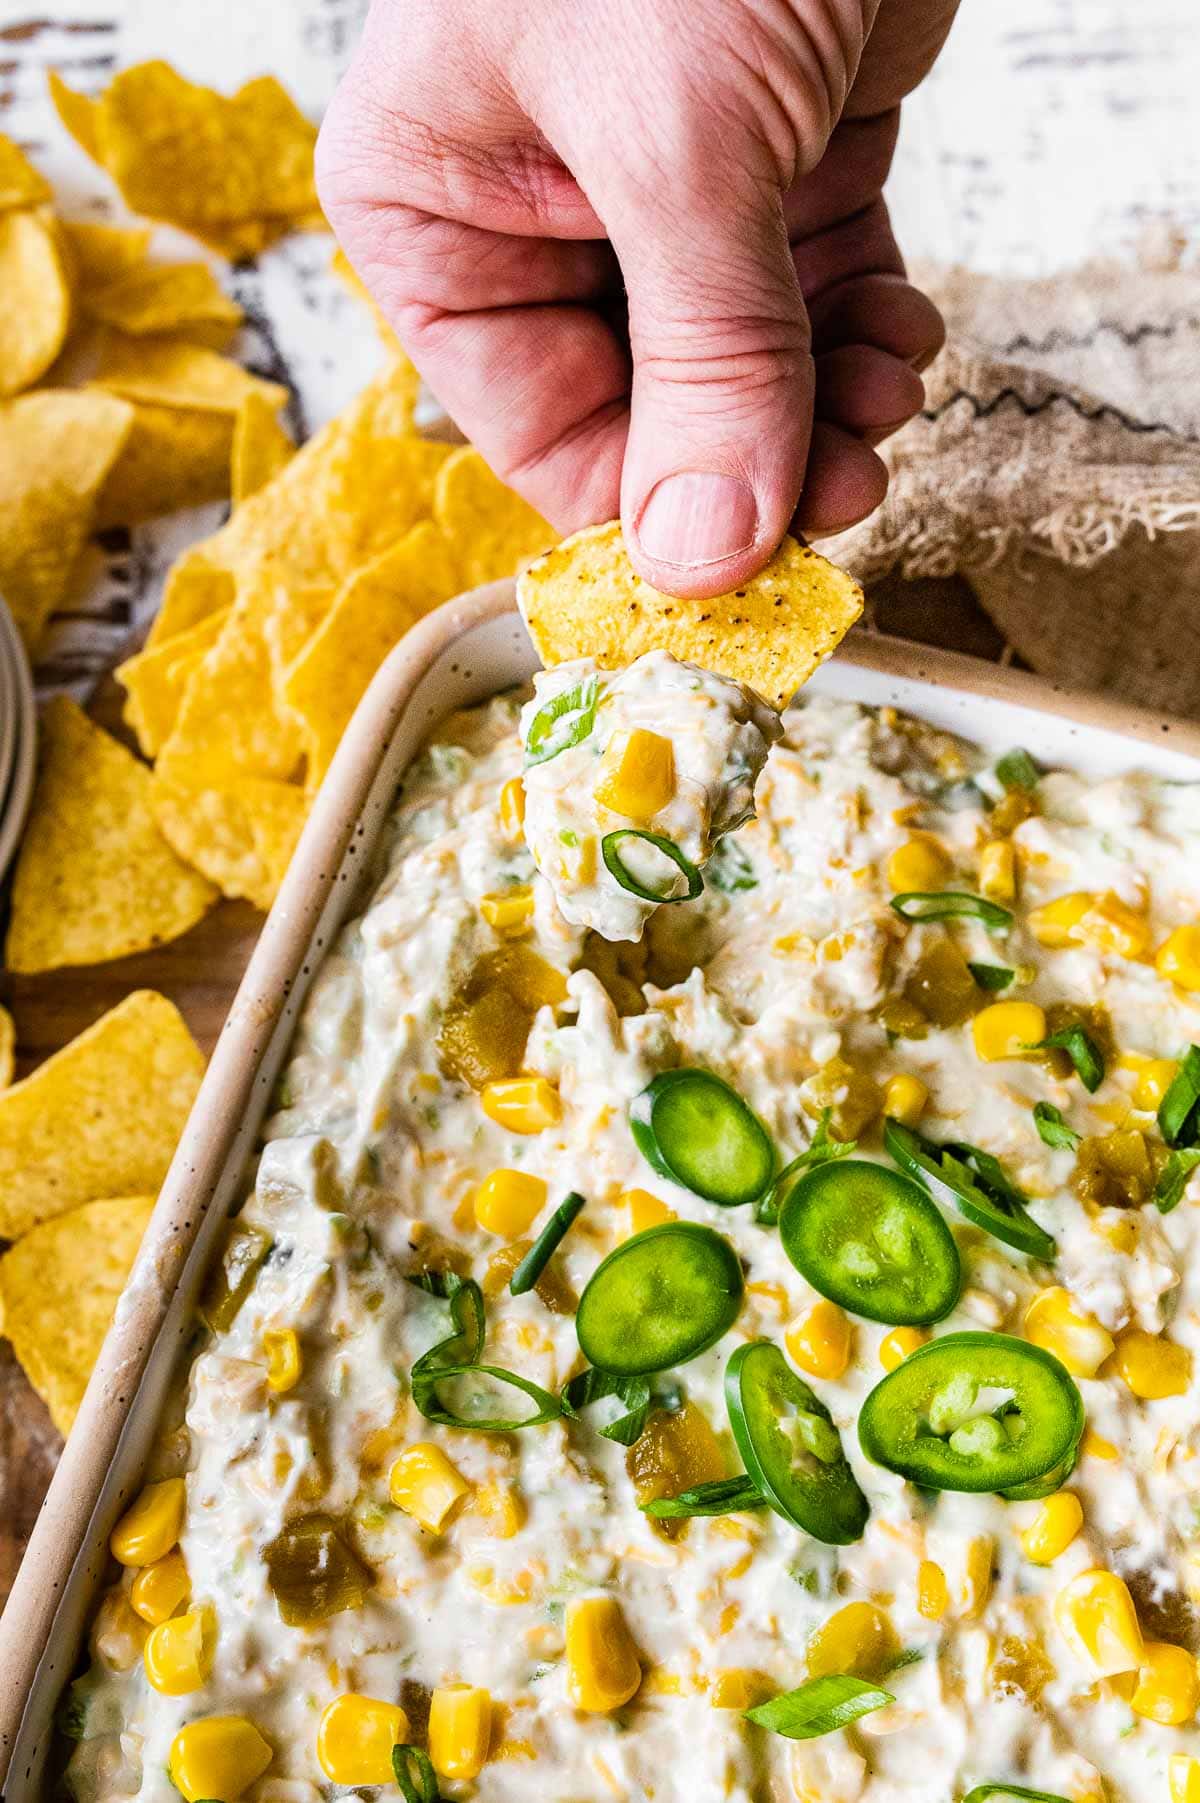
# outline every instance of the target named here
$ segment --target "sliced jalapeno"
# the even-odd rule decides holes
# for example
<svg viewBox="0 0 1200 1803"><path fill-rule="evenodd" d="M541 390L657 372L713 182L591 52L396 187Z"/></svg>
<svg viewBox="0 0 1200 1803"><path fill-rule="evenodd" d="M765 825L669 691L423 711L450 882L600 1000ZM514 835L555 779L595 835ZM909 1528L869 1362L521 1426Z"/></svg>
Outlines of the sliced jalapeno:
<svg viewBox="0 0 1200 1803"><path fill-rule="evenodd" d="M771 1507L786 1520L826 1544L847 1545L861 1538L870 1510L846 1458L839 1435L827 1409L789 1365L777 1345L761 1339L739 1347L728 1363L725 1379L726 1404L735 1442L748 1472Z"/></svg>
<svg viewBox="0 0 1200 1803"><path fill-rule="evenodd" d="M711 1072L690 1068L662 1073L633 1101L629 1125L636 1144L655 1170L694 1193L723 1207L752 1203L769 1184L776 1163L773 1145L761 1123L737 1093Z"/></svg>
<svg viewBox="0 0 1200 1803"><path fill-rule="evenodd" d="M580 1348L591 1364L606 1373L619 1376L648 1375L688 1361L710 1347L732 1326L741 1306L744 1284L740 1262L731 1244L713 1229L694 1223L670 1222L639 1233L613 1251L594 1272L581 1297L575 1321Z"/></svg>
<svg viewBox="0 0 1200 1803"><path fill-rule="evenodd" d="M801 1174L787 1195L780 1216L780 1238L790 1261L820 1293L856 1315L895 1325L923 1324L941 1320L956 1305L961 1286L961 1262L953 1236L927 1191L912 1180L882 1165L860 1159L823 1163Z"/></svg>
<svg viewBox="0 0 1200 1803"><path fill-rule="evenodd" d="M859 1440L871 1460L926 1488L970 1492L1006 1492L1044 1480L1074 1454L1085 1424L1081 1395L1062 1363L1041 1348L1008 1335L973 1332L945 1335L912 1353L868 1395L859 1416Z"/></svg>
<svg viewBox="0 0 1200 1803"><path fill-rule="evenodd" d="M930 1189L938 1199L951 1203L970 1221L1013 1248L1047 1263L1057 1257L1057 1242L1027 1213L1026 1198L1009 1180L999 1160L973 1146L952 1142L941 1145L890 1117L885 1121L884 1144L890 1156L911 1176Z"/></svg>

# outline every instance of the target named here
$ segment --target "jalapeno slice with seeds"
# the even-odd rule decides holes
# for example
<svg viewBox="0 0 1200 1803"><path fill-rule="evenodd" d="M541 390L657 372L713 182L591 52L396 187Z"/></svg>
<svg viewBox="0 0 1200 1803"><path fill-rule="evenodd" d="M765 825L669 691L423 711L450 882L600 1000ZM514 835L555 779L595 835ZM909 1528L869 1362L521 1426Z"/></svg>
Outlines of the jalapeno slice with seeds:
<svg viewBox="0 0 1200 1803"><path fill-rule="evenodd" d="M741 1097L712 1072L690 1068L661 1073L634 1101L630 1111L630 1128L636 1144L655 1170L701 1197L725 1207L752 1203L767 1187L775 1166L775 1151L765 1129Z"/></svg>
<svg viewBox="0 0 1200 1803"><path fill-rule="evenodd" d="M619 1376L649 1375L688 1361L712 1346L730 1328L740 1309L744 1287L741 1265L731 1243L712 1229L695 1223L669 1222L637 1234L608 1255L593 1274L581 1296L576 1317L578 1344L589 1362L603 1372Z"/></svg>
<svg viewBox="0 0 1200 1803"><path fill-rule="evenodd" d="M861 1538L870 1510L846 1458L839 1434L826 1408L771 1341L758 1340L738 1348L728 1363L725 1379L726 1404L735 1442L748 1472L772 1509L788 1522L828 1545L848 1545Z"/></svg>
<svg viewBox="0 0 1200 1803"><path fill-rule="evenodd" d="M927 1192L908 1177L862 1158L819 1164L798 1177L784 1201L779 1224L782 1245L790 1261L820 1293L854 1314L893 1325L927 1324L944 1318L956 1305L961 1286L961 1263L954 1237Z"/></svg>
<svg viewBox="0 0 1200 1803"><path fill-rule="evenodd" d="M1074 1453L1086 1423L1081 1395L1064 1366L1045 1350L1011 1336L978 1332L948 1334L913 1352L867 1396L858 1420L861 1448L872 1461L925 1488L966 1492L1005 1492L1031 1485L1055 1472Z"/></svg>

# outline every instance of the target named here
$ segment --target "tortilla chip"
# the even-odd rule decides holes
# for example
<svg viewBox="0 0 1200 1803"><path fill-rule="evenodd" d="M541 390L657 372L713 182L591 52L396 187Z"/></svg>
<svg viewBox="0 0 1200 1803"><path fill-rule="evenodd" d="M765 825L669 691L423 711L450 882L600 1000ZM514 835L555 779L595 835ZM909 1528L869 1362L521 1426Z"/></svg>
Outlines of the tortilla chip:
<svg viewBox="0 0 1200 1803"><path fill-rule="evenodd" d="M614 522L575 533L531 566L517 580L518 601L536 650L546 666L589 655L605 668L620 668L651 649L663 648L679 659L743 682L779 709L834 649L862 611L863 593L852 578L808 547L787 536L766 568L733 593L706 600L679 599L661 594L638 577L626 553L619 523Z"/></svg>
<svg viewBox="0 0 1200 1803"><path fill-rule="evenodd" d="M216 882L227 897L248 899L265 912L270 908L294 850L309 808L305 792L295 785L254 778L231 779L227 786L216 788L195 787L156 770L152 800L159 827L178 853Z"/></svg>
<svg viewBox="0 0 1200 1803"><path fill-rule="evenodd" d="M304 751L299 723L275 705L270 655L255 597L239 594L214 645L205 654L186 685L175 726L159 753L163 775L186 784L221 787L234 776L257 776L285 782L296 773Z"/></svg>
<svg viewBox="0 0 1200 1803"><path fill-rule="evenodd" d="M61 221L60 228L67 245L81 295L81 304L86 306L89 294L120 280L145 261L152 234L151 228L118 226L97 222Z"/></svg>
<svg viewBox="0 0 1200 1803"><path fill-rule="evenodd" d="M70 1430L153 1209L155 1197L144 1195L92 1201L33 1228L0 1258L0 1306L3 1310L3 1328L29 1381L46 1404L55 1426L65 1436Z"/></svg>
<svg viewBox="0 0 1200 1803"><path fill-rule="evenodd" d="M44 390L0 406L0 586L28 649L34 650L47 617L67 595L77 561L92 527L97 497L132 428L133 408L117 397L97 392Z"/></svg>
<svg viewBox="0 0 1200 1803"><path fill-rule="evenodd" d="M140 749L152 758L173 729L187 680L211 645L217 640L230 610L226 608L202 618L196 625L125 661L113 672L126 691L125 720L137 736Z"/></svg>
<svg viewBox="0 0 1200 1803"><path fill-rule="evenodd" d="M389 354L404 357L400 342L382 310L353 267L342 247L337 245L330 262L330 269L356 299L366 306L370 313L379 339Z"/></svg>
<svg viewBox="0 0 1200 1803"><path fill-rule="evenodd" d="M69 274L52 216L45 210L10 210L0 215L0 397L16 394L33 385L56 360L66 340L71 316L71 294Z"/></svg>
<svg viewBox="0 0 1200 1803"><path fill-rule="evenodd" d="M170 338L141 339L110 331L105 338L96 385L133 401L185 410L217 411L235 414L248 393L258 393L277 410L288 398L287 388L255 376L235 362L203 348Z"/></svg>
<svg viewBox="0 0 1200 1803"><path fill-rule="evenodd" d="M224 293L208 265L198 262L160 265L144 264L87 296L83 303L92 317L132 336L160 333L176 333L194 325L209 325L233 331L245 320L243 310Z"/></svg>
<svg viewBox="0 0 1200 1803"><path fill-rule="evenodd" d="M98 727L65 695L49 701L41 717L38 778L16 868L5 953L8 969L23 974L108 961L178 938L206 913L217 897L207 882L175 857L156 827L150 808L150 771L127 750Z"/></svg>
<svg viewBox="0 0 1200 1803"><path fill-rule="evenodd" d="M33 166L14 142L0 132L0 210L31 207L51 201L53 197L49 183Z"/></svg>
<svg viewBox="0 0 1200 1803"><path fill-rule="evenodd" d="M204 1072L204 1059L174 1004L157 992L142 990L133 993L18 1084L0 1094L0 1237L16 1238L38 1224L83 1203L114 1195L158 1193Z"/></svg>
<svg viewBox="0 0 1200 1803"><path fill-rule="evenodd" d="M308 740L308 785L318 784L358 703L383 659L418 619L455 594L461 586L457 561L444 533L431 521L416 524L405 536L356 573L345 583L325 620L284 677L283 699L303 720Z"/></svg>
<svg viewBox="0 0 1200 1803"><path fill-rule="evenodd" d="M234 421L229 412L189 410L139 403L134 406L132 428L125 445L107 479L97 504L95 525L100 531L116 525L132 525L183 509L222 499L227 496Z"/></svg>
<svg viewBox="0 0 1200 1803"><path fill-rule="evenodd" d="M145 649L150 649L187 630L212 614L227 609L234 600L234 579L229 571L212 565L199 548L193 548L176 561L168 573L160 606L147 637Z"/></svg>
<svg viewBox="0 0 1200 1803"><path fill-rule="evenodd" d="M527 503L493 474L481 455L470 445L454 450L440 472L434 495L433 515L455 547L461 568L462 588L469 589L500 578L513 576L526 561L546 550L558 535Z"/></svg>
<svg viewBox="0 0 1200 1803"><path fill-rule="evenodd" d="M15 1025L11 1014L0 1004L0 1090L7 1088L12 1082L15 1066L15 1052L16 1036Z"/></svg>
<svg viewBox="0 0 1200 1803"><path fill-rule="evenodd" d="M51 99L60 120L68 132L84 152L95 161L100 161L98 138L99 102L68 87L55 70L48 73L48 85Z"/></svg>
<svg viewBox="0 0 1200 1803"><path fill-rule="evenodd" d="M279 421L276 410L257 392L245 396L237 414L234 428L231 465L231 493L235 509L270 481L295 454L295 445Z"/></svg>

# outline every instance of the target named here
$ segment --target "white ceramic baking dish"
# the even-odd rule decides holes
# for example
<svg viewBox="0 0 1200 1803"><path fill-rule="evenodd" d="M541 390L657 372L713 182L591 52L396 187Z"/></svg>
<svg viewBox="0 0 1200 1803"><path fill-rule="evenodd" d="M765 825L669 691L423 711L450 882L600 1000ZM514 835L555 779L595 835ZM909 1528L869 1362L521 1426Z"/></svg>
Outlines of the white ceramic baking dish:
<svg viewBox="0 0 1200 1803"><path fill-rule="evenodd" d="M527 678L537 663L514 605L512 584L502 582L451 602L413 630L383 666L347 731L230 1012L25 1557L0 1627L0 1776L8 1803L24 1803L40 1795L56 1700L74 1669L90 1604L107 1565L107 1536L139 1478L206 1265L228 1210L242 1197L245 1168L305 995L325 949L361 895L363 873L401 773L430 730L449 712ZM1141 765L1172 779L1200 781L1200 729L1092 699L1073 697L1026 675L894 641L864 638L819 671L810 688L876 704L893 704L997 749L1023 744L1048 763L1062 762L1097 776Z"/></svg>

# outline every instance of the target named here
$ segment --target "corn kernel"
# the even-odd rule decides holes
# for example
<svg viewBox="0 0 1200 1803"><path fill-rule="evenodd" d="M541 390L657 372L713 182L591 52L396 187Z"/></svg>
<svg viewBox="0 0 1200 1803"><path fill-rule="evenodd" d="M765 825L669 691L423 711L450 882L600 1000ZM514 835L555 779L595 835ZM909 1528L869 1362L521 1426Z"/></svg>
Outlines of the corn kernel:
<svg viewBox="0 0 1200 1803"><path fill-rule="evenodd" d="M716 1673L709 1688L708 1699L710 1707L717 1709L733 1709L743 1711L761 1702L774 1688L761 1672L748 1668L726 1668Z"/></svg>
<svg viewBox="0 0 1200 1803"><path fill-rule="evenodd" d="M472 1505L474 1512L481 1517L489 1534L494 1538L505 1539L515 1537L527 1519L527 1511L523 1496L511 1485L494 1479L478 1487Z"/></svg>
<svg viewBox="0 0 1200 1803"><path fill-rule="evenodd" d="M887 1372L894 1371L909 1354L928 1342L930 1336L926 1330L910 1326L902 1326L894 1329L886 1335L879 1347L880 1362Z"/></svg>
<svg viewBox="0 0 1200 1803"><path fill-rule="evenodd" d="M1130 1704L1135 1714L1164 1726L1179 1726L1191 1720L1200 1702L1200 1680L1195 1659L1185 1648L1164 1642L1145 1641L1144 1656Z"/></svg>
<svg viewBox="0 0 1200 1803"><path fill-rule="evenodd" d="M147 1679L154 1689L164 1695L177 1696L188 1694L200 1688L206 1680L211 1664L214 1633L211 1611L201 1607L161 1622L149 1633L142 1653Z"/></svg>
<svg viewBox="0 0 1200 1803"><path fill-rule="evenodd" d="M1150 928L1145 916L1131 908L1113 893L1107 892L1099 897L1082 917L1076 930L1077 938L1101 951L1130 960L1145 958L1150 943Z"/></svg>
<svg viewBox="0 0 1200 1803"><path fill-rule="evenodd" d="M115 1558L125 1566L145 1566L165 1556L177 1543L183 1522L186 1499L185 1481L181 1478L172 1478L146 1486L130 1509L119 1520L110 1538L110 1548Z"/></svg>
<svg viewBox="0 0 1200 1803"><path fill-rule="evenodd" d="M988 1062L1028 1057L1030 1048L1046 1037L1046 1021L1044 1011L1035 1003L1019 1001L995 1003L982 1009L971 1022L975 1052L980 1059Z"/></svg>
<svg viewBox="0 0 1200 1803"><path fill-rule="evenodd" d="M918 1569L917 1592L917 1612L924 1618L935 1622L945 1615L949 1605L949 1591L945 1574L941 1566L931 1560L922 1560Z"/></svg>
<svg viewBox="0 0 1200 1803"><path fill-rule="evenodd" d="M130 1589L130 1601L134 1610L143 1621L155 1626L169 1619L188 1596L190 1585L186 1562L177 1547L161 1559L139 1569Z"/></svg>
<svg viewBox="0 0 1200 1803"><path fill-rule="evenodd" d="M324 1710L318 1727L316 1749L320 1766L332 1783L348 1786L393 1784L392 1749L408 1741L409 1726L405 1711L397 1704L353 1693L346 1693L334 1699Z"/></svg>
<svg viewBox="0 0 1200 1803"><path fill-rule="evenodd" d="M535 904L533 888L529 885L518 885L504 891L486 894L480 899L479 910L484 919L502 937L513 938L521 936L529 930L533 920Z"/></svg>
<svg viewBox="0 0 1200 1803"><path fill-rule="evenodd" d="M676 1211L658 1197L643 1189L635 1188L622 1193L618 1202L626 1212L628 1238L651 1227L677 1220Z"/></svg>
<svg viewBox="0 0 1200 1803"><path fill-rule="evenodd" d="M1134 1084L1133 1095L1134 1105L1140 1110L1152 1112L1158 1109L1177 1073L1178 1065L1173 1059L1151 1059L1141 1068Z"/></svg>
<svg viewBox="0 0 1200 1803"><path fill-rule="evenodd" d="M525 794L522 777L514 776L506 781L501 788L499 802L499 814L502 831L509 840L519 840L522 834L525 815Z"/></svg>
<svg viewBox="0 0 1200 1803"><path fill-rule="evenodd" d="M1144 1400L1158 1400L1186 1393L1192 1378L1192 1355L1186 1347L1140 1329L1130 1329L1120 1335L1116 1345L1116 1368L1134 1396Z"/></svg>
<svg viewBox="0 0 1200 1803"><path fill-rule="evenodd" d="M299 1381L302 1371L302 1357L298 1334L292 1329L264 1331L262 1342L267 1361L267 1386L273 1393L282 1394L292 1390Z"/></svg>
<svg viewBox="0 0 1200 1803"><path fill-rule="evenodd" d="M913 836L889 855L886 865L886 880L893 893L899 894L915 891L930 891L942 887L951 873L951 861L937 841L924 836Z"/></svg>
<svg viewBox="0 0 1200 1803"><path fill-rule="evenodd" d="M406 1449L393 1463L389 1476L389 1495L393 1504L414 1518L427 1532L438 1533L444 1529L470 1492L471 1487L440 1447L432 1443L418 1443Z"/></svg>
<svg viewBox="0 0 1200 1803"><path fill-rule="evenodd" d="M558 1123L562 1116L561 1100L556 1087L543 1077L518 1077L489 1082L484 1085L480 1096L481 1104L486 1115L495 1122L513 1132L524 1135L537 1134Z"/></svg>
<svg viewBox="0 0 1200 1803"><path fill-rule="evenodd" d="M449 1779L470 1780L478 1775L487 1759L491 1734L492 1714L490 1691L462 1683L433 1689L428 1724L428 1745L430 1759L437 1773Z"/></svg>
<svg viewBox="0 0 1200 1803"><path fill-rule="evenodd" d="M850 1362L852 1338L851 1324L843 1310L831 1301L823 1299L817 1303L807 1315L791 1324L784 1336L788 1353L801 1370L812 1376L835 1380L844 1374Z"/></svg>
<svg viewBox="0 0 1200 1803"><path fill-rule="evenodd" d="M270 1765L273 1755L271 1747L249 1718L238 1715L204 1717L186 1724L175 1734L169 1750L168 1767L170 1779L188 1803L196 1803L205 1798L220 1798L225 1803L233 1803Z"/></svg>
<svg viewBox="0 0 1200 1803"><path fill-rule="evenodd" d="M833 1674L847 1674L862 1678L878 1677L896 1656L900 1646L890 1619L882 1609L867 1601L856 1601L836 1611L810 1637L806 1651L807 1674L810 1679Z"/></svg>
<svg viewBox="0 0 1200 1803"><path fill-rule="evenodd" d="M1070 1293L1059 1285L1038 1293L1030 1303L1024 1318L1024 1334L1034 1344L1056 1356L1072 1375L1091 1379L1114 1350L1114 1339L1094 1317L1079 1309Z"/></svg>
<svg viewBox="0 0 1200 1803"><path fill-rule="evenodd" d="M124 1672L130 1670L142 1655L147 1635L146 1623L132 1608L129 1595L118 1585L105 1592L92 1624L89 1638L92 1653L98 1664L106 1670Z"/></svg>
<svg viewBox="0 0 1200 1803"><path fill-rule="evenodd" d="M908 1126L914 1126L921 1117L929 1098L929 1089L922 1080L908 1073L898 1073L887 1081L884 1091L884 1113Z"/></svg>
<svg viewBox="0 0 1200 1803"><path fill-rule="evenodd" d="M1200 1803L1200 1759L1184 1753L1171 1754L1168 1764L1170 1803Z"/></svg>
<svg viewBox="0 0 1200 1803"><path fill-rule="evenodd" d="M1057 1595L1054 1606L1056 1622L1075 1652L1104 1677L1138 1670L1144 1661L1144 1645L1132 1597L1125 1583L1114 1574L1102 1569L1092 1569L1076 1576Z"/></svg>
<svg viewBox="0 0 1200 1803"><path fill-rule="evenodd" d="M475 1193L474 1212L477 1224L486 1231L510 1238L518 1237L525 1233L545 1204L548 1188L545 1180L533 1174L512 1169L498 1169L490 1174Z"/></svg>
<svg viewBox="0 0 1200 1803"><path fill-rule="evenodd" d="M565 1623L568 1696L575 1707L590 1713L607 1713L622 1707L638 1691L642 1677L641 1665L619 1603L609 1596L593 1596L576 1599L567 1606Z"/></svg>
<svg viewBox="0 0 1200 1803"><path fill-rule="evenodd" d="M1047 1497L1041 1504L1034 1519L1019 1535L1023 1553L1033 1564L1050 1565L1068 1548L1078 1533L1083 1523L1083 1511L1076 1494L1064 1490Z"/></svg>
<svg viewBox="0 0 1200 1803"><path fill-rule="evenodd" d="M1059 897L1031 911L1027 918L1028 928L1041 945L1051 949L1060 949L1080 942L1078 927L1098 899L1092 892L1074 892Z"/></svg>
<svg viewBox="0 0 1200 1803"><path fill-rule="evenodd" d="M1016 893L1016 871L1015 850L1010 840L1003 839L990 841L982 847L980 854L978 881L980 893L987 899L1003 903L1013 901Z"/></svg>
<svg viewBox="0 0 1200 1803"><path fill-rule="evenodd" d="M654 732L639 728L615 732L608 742L601 761L601 772L594 789L595 798L601 805L627 817L642 821L649 820L670 802L676 789L673 746L670 740Z"/></svg>
<svg viewBox="0 0 1200 1803"><path fill-rule="evenodd" d="M1155 958L1155 968L1160 976L1173 982L1179 987L1189 992L1200 992L1200 925L1185 925L1175 929L1158 949Z"/></svg>
<svg viewBox="0 0 1200 1803"><path fill-rule="evenodd" d="M1105 1462L1119 1461L1119 1450L1113 1443L1097 1433L1094 1429L1088 1426L1080 1444L1080 1457L1093 1457Z"/></svg>

